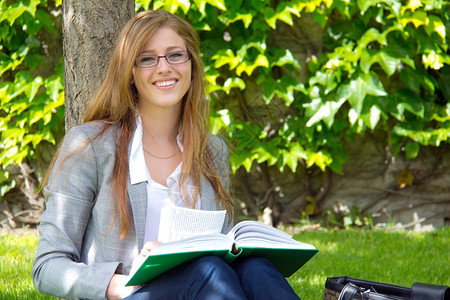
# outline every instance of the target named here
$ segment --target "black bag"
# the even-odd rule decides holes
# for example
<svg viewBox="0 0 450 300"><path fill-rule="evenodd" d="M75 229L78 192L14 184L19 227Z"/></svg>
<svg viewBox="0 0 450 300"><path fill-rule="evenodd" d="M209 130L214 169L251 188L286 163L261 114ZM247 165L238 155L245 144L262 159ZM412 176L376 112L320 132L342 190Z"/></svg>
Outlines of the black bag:
<svg viewBox="0 0 450 300"><path fill-rule="evenodd" d="M414 283L411 288L390 284L352 278L345 276L337 277L327 278L324 291L323 300L450 300L450 287L444 286L421 283Z"/></svg>

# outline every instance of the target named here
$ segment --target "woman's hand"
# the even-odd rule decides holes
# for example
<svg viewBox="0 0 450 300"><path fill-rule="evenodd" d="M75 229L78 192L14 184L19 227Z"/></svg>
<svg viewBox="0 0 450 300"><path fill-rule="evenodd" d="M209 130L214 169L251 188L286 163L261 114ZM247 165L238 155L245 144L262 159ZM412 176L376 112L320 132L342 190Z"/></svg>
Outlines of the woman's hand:
<svg viewBox="0 0 450 300"><path fill-rule="evenodd" d="M107 299L110 300L122 299L128 296L135 290L140 287L138 286L125 286L126 282L129 280L129 276L120 274L114 274L107 288L106 295Z"/></svg>
<svg viewBox="0 0 450 300"><path fill-rule="evenodd" d="M114 274L108 286L106 294L108 300L122 299L130 295L134 291L140 286L125 286L126 282L129 280L129 276L120 274ZM156 241L146 242L143 247L138 256L134 261L131 273L133 273L135 269L143 262L150 252L156 245L161 243Z"/></svg>
<svg viewBox="0 0 450 300"><path fill-rule="evenodd" d="M157 245L161 243L162 242L155 241L152 241L145 243L141 251L140 250L139 256L146 257L147 257L152 249Z"/></svg>

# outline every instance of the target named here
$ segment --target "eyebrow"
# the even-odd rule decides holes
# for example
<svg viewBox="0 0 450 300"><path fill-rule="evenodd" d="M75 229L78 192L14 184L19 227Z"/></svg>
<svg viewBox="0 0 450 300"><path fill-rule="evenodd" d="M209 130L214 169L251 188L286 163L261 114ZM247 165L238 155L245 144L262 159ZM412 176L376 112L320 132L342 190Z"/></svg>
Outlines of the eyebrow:
<svg viewBox="0 0 450 300"><path fill-rule="evenodd" d="M172 46L165 49L165 51L166 54L169 53L176 51L187 51L187 50L180 46ZM139 55L151 54L151 55L155 54L156 51L151 49L149 50L145 50L141 52L140 53Z"/></svg>

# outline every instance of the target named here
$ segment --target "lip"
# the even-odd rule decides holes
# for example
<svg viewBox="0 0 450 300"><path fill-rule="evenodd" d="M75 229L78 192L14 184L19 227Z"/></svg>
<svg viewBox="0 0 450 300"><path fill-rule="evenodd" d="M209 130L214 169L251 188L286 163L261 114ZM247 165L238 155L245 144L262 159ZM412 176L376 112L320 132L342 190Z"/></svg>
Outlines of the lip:
<svg viewBox="0 0 450 300"><path fill-rule="evenodd" d="M153 85L157 87L158 88L167 89L165 88L170 88L177 84L178 80L173 78L169 78L171 79L158 80L154 82L153 81Z"/></svg>

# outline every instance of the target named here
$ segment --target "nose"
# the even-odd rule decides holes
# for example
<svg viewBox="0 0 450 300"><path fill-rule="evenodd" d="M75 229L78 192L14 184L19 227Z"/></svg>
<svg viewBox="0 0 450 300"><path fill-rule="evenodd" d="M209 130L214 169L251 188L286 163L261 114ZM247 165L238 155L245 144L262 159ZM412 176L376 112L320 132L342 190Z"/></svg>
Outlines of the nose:
<svg viewBox="0 0 450 300"><path fill-rule="evenodd" d="M161 72L170 71L172 67L171 66L168 62L166 58L167 57L161 57L160 56L159 61L156 67L158 72Z"/></svg>

